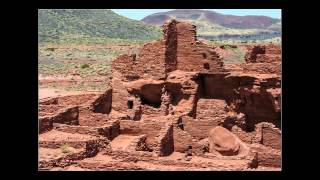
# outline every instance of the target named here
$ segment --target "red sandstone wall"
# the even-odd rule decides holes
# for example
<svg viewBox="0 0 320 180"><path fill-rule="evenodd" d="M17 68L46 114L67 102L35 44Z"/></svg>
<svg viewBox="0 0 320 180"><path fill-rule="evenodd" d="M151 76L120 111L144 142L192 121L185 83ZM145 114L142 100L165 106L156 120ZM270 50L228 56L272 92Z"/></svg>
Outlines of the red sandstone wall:
<svg viewBox="0 0 320 180"><path fill-rule="evenodd" d="M165 121L158 121L162 118L160 117L157 117L153 118L144 118L143 122L142 120L140 126L142 130L142 134L146 134L147 135L147 139L146 142L151 149L152 149L157 146L158 142L157 141L157 137L161 129L165 124Z"/></svg>
<svg viewBox="0 0 320 180"><path fill-rule="evenodd" d="M128 107L127 106L127 101L129 98L129 94L126 89L123 83L121 76L121 74L116 71L114 71L113 74L112 85L113 83L112 101L112 109L116 111L123 112L127 111Z"/></svg>
<svg viewBox="0 0 320 180"><path fill-rule="evenodd" d="M122 74L123 81L124 80L132 80L140 78L141 73L140 75L135 69L135 60L134 55L128 55L124 54L126 55L121 55L112 61L112 72L113 72L117 72ZM112 75L112 77L115 77L114 73Z"/></svg>
<svg viewBox="0 0 320 180"><path fill-rule="evenodd" d="M145 44L141 50L138 57L137 58L136 63L134 67L134 72L137 72L141 77L148 78L157 79L155 80L164 79L165 77L165 45L163 40L158 40L160 41L155 41Z"/></svg>
<svg viewBox="0 0 320 180"><path fill-rule="evenodd" d="M165 63L164 65L165 60L164 56L165 50L164 41L160 39L159 41L155 41L144 44L142 48L138 54L128 55L122 55L115 59L112 63L112 69L121 73L126 81L135 80L142 78L163 79L165 76Z"/></svg>
<svg viewBox="0 0 320 180"><path fill-rule="evenodd" d="M248 50L245 56L245 60L247 62L243 64L243 72L248 73L272 74L281 74L281 47L277 45L271 44L267 45L260 45L248 46L247 49Z"/></svg>
<svg viewBox="0 0 320 180"><path fill-rule="evenodd" d="M174 126L173 129L174 147L174 151L178 152L182 152L183 153L187 150L189 146L195 146L195 143L193 142L193 138L188 132L184 131L176 126Z"/></svg>
<svg viewBox="0 0 320 180"><path fill-rule="evenodd" d="M177 40L177 69L187 71L196 71L213 72L217 72L222 71L223 64L218 54L214 51L213 47L208 46L201 42L197 41L196 36L196 28L194 25L187 23L178 23L176 28L178 33Z"/></svg>
<svg viewBox="0 0 320 180"><path fill-rule="evenodd" d="M192 137L199 140L208 137L209 131L216 126L217 126L226 120L227 115L226 114L226 109L227 105L225 101L224 100L210 99L199 99L197 106L196 115L196 119L191 118L186 116L183 119L184 130L189 133Z"/></svg>

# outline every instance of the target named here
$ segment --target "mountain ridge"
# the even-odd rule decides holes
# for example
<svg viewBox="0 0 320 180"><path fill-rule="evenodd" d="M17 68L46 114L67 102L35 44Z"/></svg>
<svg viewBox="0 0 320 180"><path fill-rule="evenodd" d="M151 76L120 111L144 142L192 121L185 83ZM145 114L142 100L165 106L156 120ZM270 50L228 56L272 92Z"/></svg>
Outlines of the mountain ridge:
<svg viewBox="0 0 320 180"><path fill-rule="evenodd" d="M146 23L158 25L162 24L172 16L176 16L177 20L182 19L192 19L200 16L203 15L206 17L209 22L224 26L224 27L235 28L264 28L273 24L281 21L280 19L268 17L269 16L259 16L251 15L241 16L224 14L218 13L214 11L202 10L191 10L193 9L188 10L184 10L180 9L182 10L175 10L164 12L160 12L149 15L140 20ZM161 16L163 20L163 22L159 21L153 22L153 18L160 18L156 16Z"/></svg>
<svg viewBox="0 0 320 180"><path fill-rule="evenodd" d="M161 29L157 26L146 24L140 21L134 20L121 16L109 9L101 10L88 9L78 10L70 9L66 10L60 9L42 9L38 11L38 22L39 42L48 41L62 39L70 36L74 38L87 37L115 38L126 39L137 39L150 40L159 38L161 35Z"/></svg>

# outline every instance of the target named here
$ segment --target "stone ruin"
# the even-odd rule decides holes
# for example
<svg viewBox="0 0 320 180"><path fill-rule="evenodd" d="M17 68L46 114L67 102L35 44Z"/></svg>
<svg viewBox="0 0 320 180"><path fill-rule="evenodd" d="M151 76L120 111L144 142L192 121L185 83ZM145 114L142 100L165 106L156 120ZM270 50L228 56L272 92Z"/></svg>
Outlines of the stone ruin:
<svg viewBox="0 0 320 180"><path fill-rule="evenodd" d="M104 94L90 94L55 98L41 101L39 107L40 148L56 148L65 142L73 147L83 149L82 151L56 159L40 160L40 169L59 167L67 167L73 164L84 169L125 170L236 170L249 170L269 168L277 169L281 168L281 51L279 46L273 45L259 45L249 46L245 58L246 62L240 65L241 71L234 72L224 66L223 60L215 50L216 46L210 46L197 39L195 26L191 24L174 20L170 20L163 25L163 39L144 44L139 54L122 55L112 61L112 78L110 82L110 88Z"/></svg>

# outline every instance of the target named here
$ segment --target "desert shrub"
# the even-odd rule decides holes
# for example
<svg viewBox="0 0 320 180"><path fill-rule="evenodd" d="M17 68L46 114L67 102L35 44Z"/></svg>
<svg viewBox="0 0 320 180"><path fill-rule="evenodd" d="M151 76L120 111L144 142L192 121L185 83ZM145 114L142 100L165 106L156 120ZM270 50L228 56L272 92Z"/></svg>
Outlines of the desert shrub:
<svg viewBox="0 0 320 180"><path fill-rule="evenodd" d="M82 69L89 68L90 67L89 64L83 64L79 67Z"/></svg>
<svg viewBox="0 0 320 180"><path fill-rule="evenodd" d="M56 49L54 48L47 48L44 50L49 51L54 51Z"/></svg>
<svg viewBox="0 0 320 180"><path fill-rule="evenodd" d="M61 146L60 149L62 152L63 153L70 153L71 152L69 148L71 147L67 144L65 144Z"/></svg>

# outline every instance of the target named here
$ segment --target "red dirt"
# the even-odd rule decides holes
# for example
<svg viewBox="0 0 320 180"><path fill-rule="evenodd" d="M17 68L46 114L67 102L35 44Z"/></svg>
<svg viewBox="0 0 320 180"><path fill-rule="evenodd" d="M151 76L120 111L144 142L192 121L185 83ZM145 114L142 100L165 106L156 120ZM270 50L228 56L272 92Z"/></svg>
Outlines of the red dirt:
<svg viewBox="0 0 320 180"><path fill-rule="evenodd" d="M82 93L84 92L72 91L68 91L60 90L52 88L39 88L39 99L53 98L56 97L68 95L77 95Z"/></svg>

